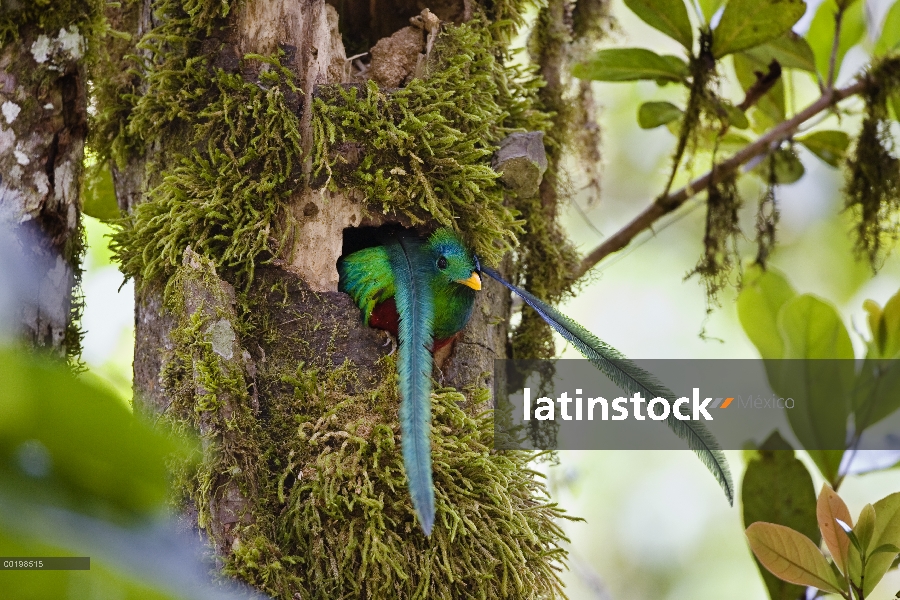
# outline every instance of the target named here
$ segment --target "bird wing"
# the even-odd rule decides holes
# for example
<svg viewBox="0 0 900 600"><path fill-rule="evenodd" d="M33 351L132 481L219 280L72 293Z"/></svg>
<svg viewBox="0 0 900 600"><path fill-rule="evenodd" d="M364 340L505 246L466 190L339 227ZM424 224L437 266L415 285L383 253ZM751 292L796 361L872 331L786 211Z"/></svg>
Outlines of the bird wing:
<svg viewBox="0 0 900 600"><path fill-rule="evenodd" d="M365 323L368 327L370 317L375 306L395 295L394 276L386 248L382 246L363 249L341 259L338 264L339 280L339 290L348 294L363 312Z"/></svg>
<svg viewBox="0 0 900 600"><path fill-rule="evenodd" d="M593 364L617 385L630 394L640 393L648 400L658 397L665 398L671 402L675 402L675 395L652 375L636 365L615 349L602 341L585 328L526 291L506 281L493 269L482 267L482 271L495 279L518 295L542 317L548 324L573 345ZM730 471L724 455L716 440L703 424L695 421L680 421L670 414L666 422L673 432L684 440L716 478L731 504L733 504L734 490Z"/></svg>
<svg viewBox="0 0 900 600"><path fill-rule="evenodd" d="M422 241L416 238L397 235L386 240L384 247L394 278L394 297L399 317L398 337L399 341L398 373L401 397L400 416L402 451L412 503L424 532L430 536L435 517L430 438L432 356L430 350L433 341L434 301L430 286L430 254L424 251Z"/></svg>

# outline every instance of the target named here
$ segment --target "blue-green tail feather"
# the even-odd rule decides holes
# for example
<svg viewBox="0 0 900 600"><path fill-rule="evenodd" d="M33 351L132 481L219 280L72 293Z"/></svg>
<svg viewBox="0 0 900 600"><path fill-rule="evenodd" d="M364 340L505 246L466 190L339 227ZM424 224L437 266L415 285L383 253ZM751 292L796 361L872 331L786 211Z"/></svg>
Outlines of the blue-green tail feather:
<svg viewBox="0 0 900 600"><path fill-rule="evenodd" d="M398 368L401 402L399 414L400 418L403 457L413 506L426 535L430 535L435 518L430 439L430 404L432 361L431 353L434 316L434 301L429 283L430 255L421 251L422 242L412 237L394 236L384 244L394 277L395 292L394 296L399 317L399 359Z"/></svg>
<svg viewBox="0 0 900 600"><path fill-rule="evenodd" d="M630 394L640 393L647 399L662 397L674 403L675 395L653 376L633 363L618 351L599 339L586 329L528 292L506 281L493 269L482 267L482 271L498 281L519 296L562 336L571 343L594 365L617 385ZM676 420L671 413L666 422L673 432L684 440L713 474L723 489L730 503L733 504L734 490L731 475L726 459L715 438L700 422Z"/></svg>

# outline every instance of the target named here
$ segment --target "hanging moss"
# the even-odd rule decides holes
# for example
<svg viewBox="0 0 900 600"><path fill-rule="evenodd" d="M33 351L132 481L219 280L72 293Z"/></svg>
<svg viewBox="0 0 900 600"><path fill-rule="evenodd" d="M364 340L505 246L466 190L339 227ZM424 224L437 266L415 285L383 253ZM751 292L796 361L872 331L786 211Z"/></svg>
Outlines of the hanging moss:
<svg viewBox="0 0 900 600"><path fill-rule="evenodd" d="M741 202L736 189L735 174L731 174L708 189L707 204L706 226L703 240L704 252L699 262L687 276L699 275L705 286L709 306L718 305L718 295L729 283L729 278L735 266L739 264L739 257L737 249L737 238L741 233L738 221L738 212Z"/></svg>
<svg viewBox="0 0 900 600"><path fill-rule="evenodd" d="M768 180L766 190L758 204L756 219L756 240L757 252L755 263L766 269L768 258L775 247L777 227L780 216L776 194L777 180L777 173L776 156L773 154L768 157Z"/></svg>
<svg viewBox="0 0 900 600"><path fill-rule="evenodd" d="M900 56L886 59L875 65L867 75L867 85L864 95L866 109L865 116L853 153L847 161L848 175L845 189L847 209L851 211L857 223L857 251L868 259L875 271L900 235L900 161L897 157L897 145L890 131L891 124L887 104L891 95L900 93Z"/></svg>
<svg viewBox="0 0 900 600"><path fill-rule="evenodd" d="M362 190L368 202L386 211L397 211L418 224L429 220L461 231L480 257L493 264L515 246L522 224L517 204L507 202L496 172L490 168L490 158L502 137L515 130L545 130L547 118L532 106L537 83L520 70L505 67L497 57L499 47L482 16L469 23L447 27L435 43L425 77L411 81L406 87L385 93L372 81L364 87L328 86L313 103L315 179ZM345 173L336 148L353 144L363 149L363 157L352 171Z"/></svg>

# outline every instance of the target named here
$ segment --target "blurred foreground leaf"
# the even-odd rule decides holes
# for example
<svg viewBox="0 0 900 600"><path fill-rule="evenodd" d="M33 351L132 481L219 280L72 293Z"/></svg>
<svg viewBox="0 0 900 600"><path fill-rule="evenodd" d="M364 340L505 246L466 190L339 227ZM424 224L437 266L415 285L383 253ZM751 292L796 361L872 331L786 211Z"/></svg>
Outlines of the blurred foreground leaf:
<svg viewBox="0 0 900 600"><path fill-rule="evenodd" d="M87 556L92 559L90 571L3 571L3 596L30 599L60 598L209 599L248 598L248 590L229 584L212 584L208 574L215 565L202 559L203 551L195 534L177 532L174 522L164 516L169 484L165 461L174 459L188 464L195 451L192 443L166 436L137 419L118 397L75 378L64 364L42 359L20 349L0 348L0 509L0 556Z"/></svg>

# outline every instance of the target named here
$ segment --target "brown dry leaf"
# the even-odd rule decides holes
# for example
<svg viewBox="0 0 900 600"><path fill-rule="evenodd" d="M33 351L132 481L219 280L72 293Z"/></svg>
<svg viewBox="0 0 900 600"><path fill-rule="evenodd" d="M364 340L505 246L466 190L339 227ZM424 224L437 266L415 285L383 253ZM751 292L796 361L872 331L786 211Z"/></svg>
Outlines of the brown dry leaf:
<svg viewBox="0 0 900 600"><path fill-rule="evenodd" d="M845 575L847 571L850 542L848 537L834 520L839 519L851 527L854 525L848 508L841 498L827 484L823 484L817 503L817 520L827 547L836 565Z"/></svg>

